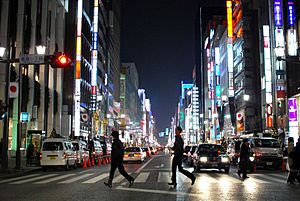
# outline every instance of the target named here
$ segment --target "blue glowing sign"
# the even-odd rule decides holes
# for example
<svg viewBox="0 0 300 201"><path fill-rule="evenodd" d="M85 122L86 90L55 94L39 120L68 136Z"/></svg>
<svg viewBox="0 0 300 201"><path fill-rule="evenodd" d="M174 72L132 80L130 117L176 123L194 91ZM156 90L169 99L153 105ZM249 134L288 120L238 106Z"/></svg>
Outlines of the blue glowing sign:
<svg viewBox="0 0 300 201"><path fill-rule="evenodd" d="M274 12L275 26L278 27L282 27L282 5L281 0L274 0Z"/></svg>
<svg viewBox="0 0 300 201"><path fill-rule="evenodd" d="M27 112L21 112L21 120L20 118L21 122L28 122L29 120L29 113Z"/></svg>
<svg viewBox="0 0 300 201"><path fill-rule="evenodd" d="M287 8L288 12L288 20L289 26L294 26L295 24L295 15L294 8L294 4L293 0L289 0L288 3L288 10Z"/></svg>

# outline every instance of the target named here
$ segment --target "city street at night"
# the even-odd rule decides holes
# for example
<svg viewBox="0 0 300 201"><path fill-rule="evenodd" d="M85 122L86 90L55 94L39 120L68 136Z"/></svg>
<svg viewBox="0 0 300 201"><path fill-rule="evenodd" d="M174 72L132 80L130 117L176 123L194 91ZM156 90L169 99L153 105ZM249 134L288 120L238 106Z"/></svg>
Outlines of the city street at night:
<svg viewBox="0 0 300 201"><path fill-rule="evenodd" d="M196 174L197 178L195 183L192 187L190 180L179 173L177 180L177 188L172 188L166 183L170 182L171 172L171 156L162 152L146 161L142 164L134 163L125 164L125 168L135 179L134 185L129 189L128 182L116 171L112 189L107 188L103 183L107 178L110 165L97 166L86 169L79 168L67 171L61 170L36 171L28 175L6 179L0 181L0 193L1 201L16 200L92 200L115 201L133 201L137 200L154 201L209 200L268 200L272 201L283 200L299 200L300 193L300 189L298 185L290 185L286 183L287 174L278 171L270 170L259 170L253 174L249 174L250 178L244 181L237 176L235 168L231 168L230 173L226 174L223 172L204 170ZM188 168L190 172L194 168Z"/></svg>

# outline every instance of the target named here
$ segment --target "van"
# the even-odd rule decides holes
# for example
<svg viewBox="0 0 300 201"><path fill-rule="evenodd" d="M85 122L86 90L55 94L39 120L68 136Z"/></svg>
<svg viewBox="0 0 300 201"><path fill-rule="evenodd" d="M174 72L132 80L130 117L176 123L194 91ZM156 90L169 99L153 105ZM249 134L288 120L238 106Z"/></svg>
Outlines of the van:
<svg viewBox="0 0 300 201"><path fill-rule="evenodd" d="M84 164L84 157L87 161L89 156L89 151L87 145L88 144L84 141L80 140L75 140L71 142L73 143L72 144L76 153L76 161L77 165L83 166Z"/></svg>
<svg viewBox="0 0 300 201"><path fill-rule="evenodd" d="M71 141L68 140L63 138L49 138L43 141L40 156L40 161L41 167L45 170L49 167L61 166L65 168L65 170L69 169L70 165L76 168L76 153L71 142Z"/></svg>
<svg viewBox="0 0 300 201"><path fill-rule="evenodd" d="M251 155L250 159L254 164L258 166L269 167L269 166L273 167L277 169L279 168L283 159L283 155L281 147L279 142L277 139L270 137L251 137L247 139L249 139L250 147L251 152L250 150Z"/></svg>

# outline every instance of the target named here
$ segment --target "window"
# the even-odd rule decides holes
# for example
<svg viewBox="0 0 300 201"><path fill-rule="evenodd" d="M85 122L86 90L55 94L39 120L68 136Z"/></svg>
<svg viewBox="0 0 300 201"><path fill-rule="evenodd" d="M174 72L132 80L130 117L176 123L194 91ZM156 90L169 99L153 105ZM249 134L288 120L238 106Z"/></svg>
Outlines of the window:
<svg viewBox="0 0 300 201"><path fill-rule="evenodd" d="M60 142L45 142L43 145L43 151L58 151L63 150L63 144Z"/></svg>

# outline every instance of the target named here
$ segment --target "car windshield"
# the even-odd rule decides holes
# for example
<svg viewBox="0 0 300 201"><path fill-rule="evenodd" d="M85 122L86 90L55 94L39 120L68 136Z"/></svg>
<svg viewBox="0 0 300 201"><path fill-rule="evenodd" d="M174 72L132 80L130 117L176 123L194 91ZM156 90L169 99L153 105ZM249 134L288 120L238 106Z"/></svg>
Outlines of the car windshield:
<svg viewBox="0 0 300 201"><path fill-rule="evenodd" d="M255 146L258 147L264 147L275 148L279 148L280 146L278 140L274 139L255 139Z"/></svg>
<svg viewBox="0 0 300 201"><path fill-rule="evenodd" d="M204 145L200 145L197 152L199 154L205 154L209 156L213 156L218 155L218 152L222 153L220 154L225 154L225 150L221 145L205 144Z"/></svg>
<svg viewBox="0 0 300 201"><path fill-rule="evenodd" d="M41 150L46 151L56 151L63 150L63 144L60 142L45 142L43 145L43 149Z"/></svg>
<svg viewBox="0 0 300 201"><path fill-rule="evenodd" d="M140 148L136 147L129 147L125 149L125 152L140 152Z"/></svg>
<svg viewBox="0 0 300 201"><path fill-rule="evenodd" d="M79 144L77 143L72 143L75 150L79 150Z"/></svg>

